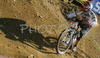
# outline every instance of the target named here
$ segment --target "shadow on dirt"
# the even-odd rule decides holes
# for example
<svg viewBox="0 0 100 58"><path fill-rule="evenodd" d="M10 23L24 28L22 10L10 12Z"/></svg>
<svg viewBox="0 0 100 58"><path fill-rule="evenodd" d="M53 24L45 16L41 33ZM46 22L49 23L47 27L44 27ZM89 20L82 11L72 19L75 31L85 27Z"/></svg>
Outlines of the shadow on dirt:
<svg viewBox="0 0 100 58"><path fill-rule="evenodd" d="M24 29L24 33L21 32L21 28L23 28L19 25L24 24L26 24L26 22L22 20L10 18L0 18L0 25L3 25L3 27L0 27L1 31L5 33L7 35L5 37L12 40L17 41L18 41L27 45L35 49L44 53L47 53L54 54L56 53L45 51L47 50L42 47L46 47L51 49L55 48L56 42L52 42L49 40L58 40L56 38L50 37L46 37L46 39L43 35L42 37L42 34L41 34L37 32L37 33L33 31L32 32L32 33L29 32L29 28L31 28L33 30L35 30L30 27L28 25L28 27L25 31ZM36 31L38 31L37 29Z"/></svg>

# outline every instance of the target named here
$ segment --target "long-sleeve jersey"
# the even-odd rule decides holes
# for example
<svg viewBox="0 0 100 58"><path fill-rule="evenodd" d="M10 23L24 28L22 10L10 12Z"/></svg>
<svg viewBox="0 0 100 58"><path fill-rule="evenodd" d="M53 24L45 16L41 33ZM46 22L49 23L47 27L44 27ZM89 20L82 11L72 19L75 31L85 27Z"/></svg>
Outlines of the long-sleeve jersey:
<svg viewBox="0 0 100 58"><path fill-rule="evenodd" d="M73 13L68 14L67 17L70 18L77 16L76 15L77 14L78 15L82 15L83 24L96 25L97 23L97 18L95 14L91 9L90 11L86 12L80 11L76 11L76 13L76 14L75 13L75 12Z"/></svg>

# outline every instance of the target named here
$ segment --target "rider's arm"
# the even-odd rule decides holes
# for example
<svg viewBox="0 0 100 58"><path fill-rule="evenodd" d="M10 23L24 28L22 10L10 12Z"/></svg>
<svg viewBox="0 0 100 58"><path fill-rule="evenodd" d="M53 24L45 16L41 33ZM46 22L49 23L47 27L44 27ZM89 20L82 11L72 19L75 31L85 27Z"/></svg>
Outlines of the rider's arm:
<svg viewBox="0 0 100 58"><path fill-rule="evenodd" d="M92 10L91 12L91 19L94 19L92 21L92 25L96 25L97 23L97 18L94 12Z"/></svg>
<svg viewBox="0 0 100 58"><path fill-rule="evenodd" d="M68 19L69 18L76 17L78 15L82 14L82 11L77 11L66 15Z"/></svg>

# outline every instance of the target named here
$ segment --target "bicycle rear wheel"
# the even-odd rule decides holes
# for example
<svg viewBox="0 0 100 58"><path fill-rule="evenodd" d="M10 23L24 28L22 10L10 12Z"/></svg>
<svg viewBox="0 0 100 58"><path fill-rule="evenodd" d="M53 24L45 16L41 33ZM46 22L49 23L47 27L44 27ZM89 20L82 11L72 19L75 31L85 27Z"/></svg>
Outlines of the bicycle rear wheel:
<svg viewBox="0 0 100 58"><path fill-rule="evenodd" d="M71 34L69 30L64 30L60 35L57 42L57 51L59 54L63 54L66 53L70 45L71 41L72 34Z"/></svg>

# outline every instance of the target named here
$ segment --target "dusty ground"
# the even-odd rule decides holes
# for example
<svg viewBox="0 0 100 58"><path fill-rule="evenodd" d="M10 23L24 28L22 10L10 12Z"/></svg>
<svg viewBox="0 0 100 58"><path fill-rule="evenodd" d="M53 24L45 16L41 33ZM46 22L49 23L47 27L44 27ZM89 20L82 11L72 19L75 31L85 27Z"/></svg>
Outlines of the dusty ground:
<svg viewBox="0 0 100 58"><path fill-rule="evenodd" d="M63 16L61 12L61 3L57 0L0 0L0 55L2 56L14 58L100 58L100 29L99 31L100 26L94 27L92 28L86 37L85 37L80 41L77 49L76 52L69 51L65 54L63 55L59 55L57 54L55 49L56 47L56 42L58 37L60 33L58 32L58 28L60 28L60 31L64 30L62 29L67 27L63 26L61 29L60 26L65 25L69 25L69 24ZM37 31L44 32L45 30L48 30L45 33L41 34ZM50 31L51 27L49 26L56 26L51 29L52 33L50 33ZM97 15L98 19L98 24L100 21L100 17L98 16ZM22 26L24 26L23 28L25 29L22 34ZM0 58L2 58L1 56Z"/></svg>

